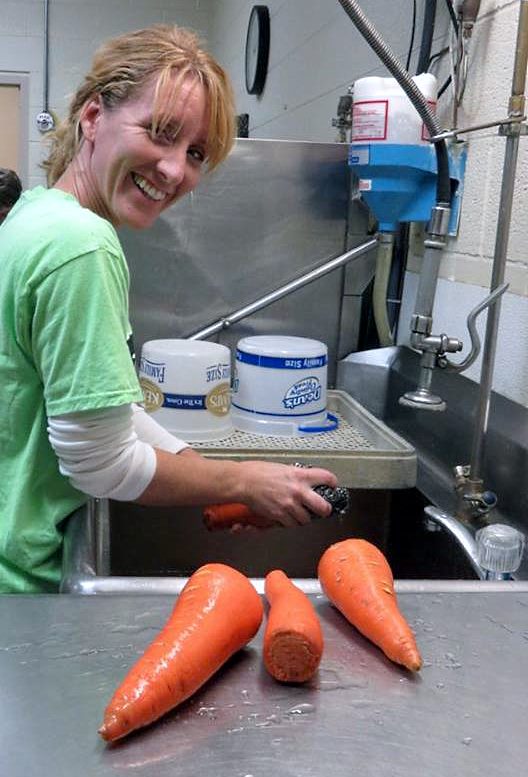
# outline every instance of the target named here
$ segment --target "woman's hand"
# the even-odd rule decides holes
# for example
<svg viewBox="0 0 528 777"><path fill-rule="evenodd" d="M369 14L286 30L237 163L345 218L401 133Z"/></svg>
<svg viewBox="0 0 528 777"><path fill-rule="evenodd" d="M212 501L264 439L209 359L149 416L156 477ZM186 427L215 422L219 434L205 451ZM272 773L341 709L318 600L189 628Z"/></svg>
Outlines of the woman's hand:
<svg viewBox="0 0 528 777"><path fill-rule="evenodd" d="M329 516L332 510L331 505L312 488L323 484L335 489L337 482L335 475L326 469L316 468L305 468L263 461L236 461L208 459L189 447L176 454L156 450L157 466L154 478L137 501L144 505L202 506L214 504L243 503L262 519L262 526L269 526L271 522L289 526L308 523L314 514L323 517Z"/></svg>
<svg viewBox="0 0 528 777"><path fill-rule="evenodd" d="M248 461L240 464L242 479L241 484L242 490L241 501L246 504L269 525L270 520L286 526L309 523L313 514L322 517L328 517L332 511L331 505L312 489L317 485L326 485L334 488L338 485L335 475L327 470L319 468L302 468L294 466L260 461Z"/></svg>

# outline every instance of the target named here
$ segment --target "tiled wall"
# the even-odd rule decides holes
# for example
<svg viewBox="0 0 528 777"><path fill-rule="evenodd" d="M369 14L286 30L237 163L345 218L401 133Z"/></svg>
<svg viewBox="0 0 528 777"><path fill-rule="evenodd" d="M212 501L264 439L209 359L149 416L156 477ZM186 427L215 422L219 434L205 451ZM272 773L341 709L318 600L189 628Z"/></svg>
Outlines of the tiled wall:
<svg viewBox="0 0 528 777"><path fill-rule="evenodd" d="M339 99L354 79L370 74L385 73L336 0L268 0L271 17L271 46L268 79L262 97L247 96L244 86L244 53L247 24L253 3L248 0L50 0L50 105L61 114L68 96L87 67L94 48L103 39L115 33L159 21L175 21L195 28L206 37L213 52L229 71L235 86L238 113L249 112L251 137L335 141L337 132L331 125ZM492 257L504 147L504 142L493 129L471 136L459 235L451 240L443 260L435 313L435 329L466 339L464 320L474 302L486 295ZM504 301L495 378L495 389L528 407L528 342L524 334L528 329L528 250L525 243L528 232L528 139L521 139L507 273L511 288ZM483 0L473 35L469 76L458 125L467 125L506 116L520 0ZM0 0L0 70L29 72L31 93L30 160L30 186L43 180L37 165L42 156L41 139L33 119L42 108L43 0ZM361 7L403 62L407 56L413 0L361 0ZM404 335L413 305L419 257L410 256L400 331ZM449 23L444 2L438 1L435 52L444 44ZM419 0L412 72L421 36L422 4ZM441 115L448 124L449 90L438 105ZM468 374L478 380L478 363Z"/></svg>

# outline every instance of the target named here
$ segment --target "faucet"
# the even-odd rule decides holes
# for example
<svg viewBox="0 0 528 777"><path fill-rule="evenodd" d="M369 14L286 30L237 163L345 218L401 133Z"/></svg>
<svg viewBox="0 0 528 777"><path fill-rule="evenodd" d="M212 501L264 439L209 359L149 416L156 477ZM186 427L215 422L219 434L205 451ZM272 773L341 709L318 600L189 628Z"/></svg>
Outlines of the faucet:
<svg viewBox="0 0 528 777"><path fill-rule="evenodd" d="M472 567L481 580L505 580L512 579L512 574L519 568L523 555L525 543L525 535L513 527L500 523L489 524L480 529L474 534L454 516L434 506L425 506L424 511L430 521L443 527L455 538L465 553Z"/></svg>

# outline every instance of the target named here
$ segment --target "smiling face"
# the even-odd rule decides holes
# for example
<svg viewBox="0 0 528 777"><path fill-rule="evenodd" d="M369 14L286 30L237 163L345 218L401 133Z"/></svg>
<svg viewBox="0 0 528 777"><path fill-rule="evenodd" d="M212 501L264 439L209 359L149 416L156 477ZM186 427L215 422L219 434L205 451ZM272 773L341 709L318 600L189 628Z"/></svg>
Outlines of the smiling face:
<svg viewBox="0 0 528 777"><path fill-rule="evenodd" d="M151 81L131 98L112 108L105 106L100 96L90 100L81 113L81 126L84 139L78 154L57 186L75 195L82 204L110 221L115 226L125 225L135 228L145 228L151 225L160 214L176 200L195 188L200 179L207 151L208 115L207 92L196 78L189 76L184 80L174 103L169 122L159 131L153 133L155 90L155 80Z"/></svg>

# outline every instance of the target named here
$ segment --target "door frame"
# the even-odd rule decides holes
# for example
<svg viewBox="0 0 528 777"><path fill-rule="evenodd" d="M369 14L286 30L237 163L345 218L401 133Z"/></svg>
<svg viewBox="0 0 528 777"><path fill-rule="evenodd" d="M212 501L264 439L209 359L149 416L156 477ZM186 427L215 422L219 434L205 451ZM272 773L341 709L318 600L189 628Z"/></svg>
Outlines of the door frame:
<svg viewBox="0 0 528 777"><path fill-rule="evenodd" d="M10 71L4 71L0 70L0 84L5 85L14 85L19 87L20 91L20 138L18 158L18 174L22 182L24 188L28 188L29 168L29 74Z"/></svg>

